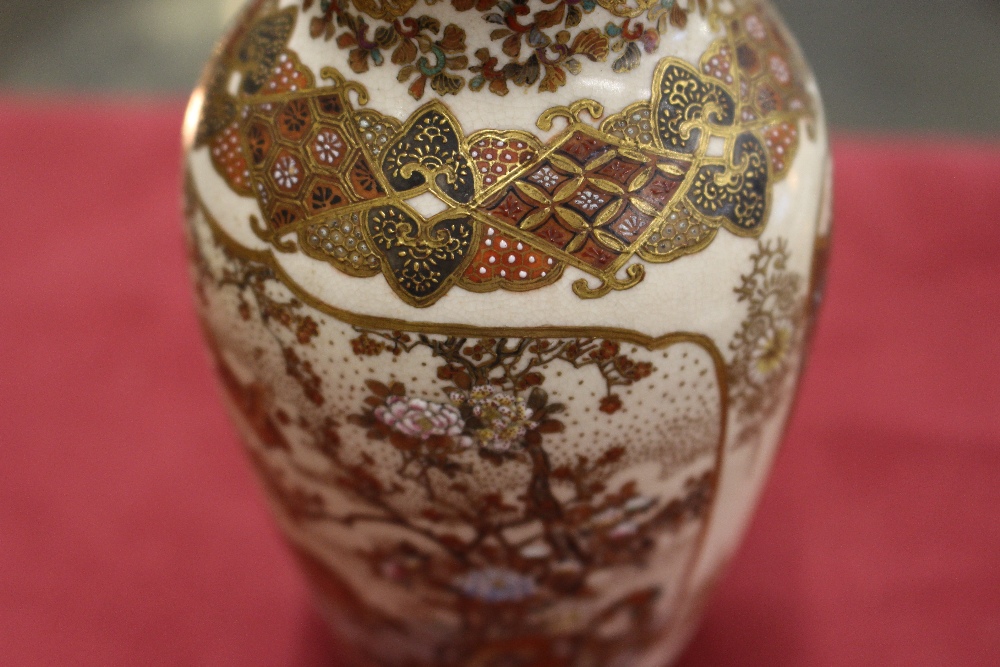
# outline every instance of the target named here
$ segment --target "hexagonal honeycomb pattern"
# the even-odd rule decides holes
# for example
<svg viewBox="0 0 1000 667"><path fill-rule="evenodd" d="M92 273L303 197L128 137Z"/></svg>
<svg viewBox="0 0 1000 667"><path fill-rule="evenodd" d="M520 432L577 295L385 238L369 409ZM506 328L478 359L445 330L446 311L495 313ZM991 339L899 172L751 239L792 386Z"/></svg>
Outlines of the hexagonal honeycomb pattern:
<svg viewBox="0 0 1000 667"><path fill-rule="evenodd" d="M338 208L383 194L343 121L345 107L339 93L316 97L296 97L281 103L261 103L251 108L245 136L245 151L251 163L250 174L254 185L247 191L256 197L273 228L277 229L299 220L328 213Z"/></svg>

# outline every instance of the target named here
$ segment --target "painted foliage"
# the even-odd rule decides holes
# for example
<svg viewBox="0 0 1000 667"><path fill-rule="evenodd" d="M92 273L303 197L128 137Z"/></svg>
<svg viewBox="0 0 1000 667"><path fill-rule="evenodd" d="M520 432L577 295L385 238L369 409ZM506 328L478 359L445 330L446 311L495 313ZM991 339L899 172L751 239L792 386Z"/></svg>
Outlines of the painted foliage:
<svg viewBox="0 0 1000 667"><path fill-rule="evenodd" d="M686 333L653 339L626 331L552 330L447 333L448 327L418 327L350 315L315 303L287 283L269 253L253 253L234 244L203 209L192 213L192 256L205 321L231 406L246 436L251 457L306 569L330 604L336 627L380 664L435 665L491 664L500 658L535 665L625 664L676 632L693 595L689 579L711 516L731 406L738 424L744 414L763 419L769 416L751 402L765 371L776 377L790 364L803 322L804 291L798 276L783 274L784 245L761 244L733 300L752 302L727 360L709 339ZM764 319L775 337L789 336L776 346L759 328Z"/></svg>
<svg viewBox="0 0 1000 667"><path fill-rule="evenodd" d="M739 302L747 307L747 314L729 345L732 357L729 367L731 399L738 426L734 439L735 447L752 446L755 453L763 441L763 430L787 404L789 394L795 389L788 384L798 373L802 360L802 352L812 315L803 276L788 269L789 255L786 239L760 243L751 258L752 267L735 290Z"/></svg>

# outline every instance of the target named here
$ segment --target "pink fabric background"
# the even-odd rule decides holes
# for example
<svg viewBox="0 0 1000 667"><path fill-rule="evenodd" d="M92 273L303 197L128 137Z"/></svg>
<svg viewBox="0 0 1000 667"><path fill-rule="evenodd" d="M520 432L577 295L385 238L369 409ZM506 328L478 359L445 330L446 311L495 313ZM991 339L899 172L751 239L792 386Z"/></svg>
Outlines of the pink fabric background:
<svg viewBox="0 0 1000 667"><path fill-rule="evenodd" d="M220 403L193 315L179 222L179 105L74 103L57 109L44 99L0 102L0 200L4 209L0 261L0 663L7 665L315 666L336 664L305 588L271 524ZM828 298L798 408L762 506L681 666L997 665L1000 657L1000 146L858 138L837 141L836 231Z"/></svg>

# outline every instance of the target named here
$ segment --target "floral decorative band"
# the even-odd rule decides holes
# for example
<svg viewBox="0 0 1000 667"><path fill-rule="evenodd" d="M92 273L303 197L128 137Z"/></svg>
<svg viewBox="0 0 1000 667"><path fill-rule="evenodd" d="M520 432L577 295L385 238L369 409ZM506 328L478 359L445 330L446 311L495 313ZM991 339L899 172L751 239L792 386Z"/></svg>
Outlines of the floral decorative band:
<svg viewBox="0 0 1000 667"><path fill-rule="evenodd" d="M487 129L467 135L449 106L439 99L424 104L403 123L368 107L369 91L331 67L322 69L323 86L287 45L298 11L295 7L259 16L219 60L219 67L209 75L197 145L209 147L214 165L235 193L256 198L262 216L251 221L258 236L285 252L299 250L357 278L382 275L401 299L416 308L430 306L456 285L469 291L534 290L558 281L569 265L597 279L596 287L583 278L573 285L576 295L589 299L633 286L644 278L647 263L669 262L707 248L721 228L740 236L759 236L767 224L772 185L784 176L798 146L799 120L812 118L812 102L790 64L791 53L773 50L778 29L755 14L731 19L726 36L715 41L696 67L675 56L661 60L655 71L650 95L605 118L603 105L584 99L545 111L536 123L546 133L563 124L547 142L520 130ZM418 200L429 196L435 213L422 216ZM241 78L237 94L227 90L234 73Z"/></svg>

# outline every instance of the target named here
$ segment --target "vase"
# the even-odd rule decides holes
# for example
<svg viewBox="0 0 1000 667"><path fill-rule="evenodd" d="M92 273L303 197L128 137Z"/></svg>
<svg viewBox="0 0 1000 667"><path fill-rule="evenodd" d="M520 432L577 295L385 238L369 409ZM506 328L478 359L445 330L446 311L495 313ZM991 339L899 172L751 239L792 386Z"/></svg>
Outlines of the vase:
<svg viewBox="0 0 1000 667"><path fill-rule="evenodd" d="M291 550L305 572L348 664L423 667L662 666L682 651L724 563L733 552L764 484L788 415L819 300L830 228L830 168L826 131L816 85L794 42L768 3L745 0L256 0L243 11L217 49L191 102L185 123L186 209L191 262L199 312L231 414Z"/></svg>

